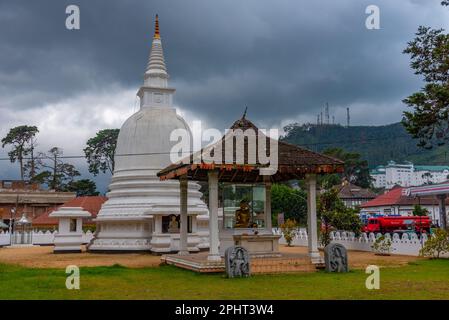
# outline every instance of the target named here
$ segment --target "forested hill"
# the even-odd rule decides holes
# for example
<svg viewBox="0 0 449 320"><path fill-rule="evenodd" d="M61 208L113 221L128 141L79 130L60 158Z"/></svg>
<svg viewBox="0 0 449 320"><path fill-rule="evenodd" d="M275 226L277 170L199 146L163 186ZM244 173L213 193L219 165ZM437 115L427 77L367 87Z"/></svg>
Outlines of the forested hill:
<svg viewBox="0 0 449 320"><path fill-rule="evenodd" d="M416 164L443 164L447 165L449 162L449 146L443 146L429 150L422 149L416 146L417 141L408 134L400 122L383 126L354 126L346 127L339 125L312 125L308 124L304 125L293 124L285 127L286 134L281 139L287 142L305 147L311 150L320 152L326 149L338 147L348 151L360 153L364 159L368 160L369 166L374 167L381 164L386 164L390 159L399 162L408 160Z"/></svg>

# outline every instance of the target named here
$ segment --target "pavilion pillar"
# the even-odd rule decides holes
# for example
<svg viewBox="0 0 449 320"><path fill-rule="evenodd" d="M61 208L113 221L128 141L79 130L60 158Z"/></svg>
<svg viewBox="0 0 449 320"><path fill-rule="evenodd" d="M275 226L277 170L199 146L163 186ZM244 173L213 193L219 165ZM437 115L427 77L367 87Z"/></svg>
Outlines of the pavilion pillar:
<svg viewBox="0 0 449 320"><path fill-rule="evenodd" d="M440 223L440 228L447 230L447 222L446 207L445 203L446 199L446 194L440 194L442 195L438 195L437 197L439 201L439 205Z"/></svg>
<svg viewBox="0 0 449 320"><path fill-rule="evenodd" d="M316 211L316 174L306 174L307 192L307 214L308 236L308 253L313 263L320 263L321 259L318 248L317 212Z"/></svg>
<svg viewBox="0 0 449 320"><path fill-rule="evenodd" d="M221 261L219 250L219 246L218 211L218 172L214 170L210 170L208 173L209 199L209 237L210 241L209 250L208 261Z"/></svg>
<svg viewBox="0 0 449 320"><path fill-rule="evenodd" d="M264 207L265 215L265 226L267 230L271 233L272 233L272 220L271 199L271 176L266 175L264 176L265 190L265 209Z"/></svg>
<svg viewBox="0 0 449 320"><path fill-rule="evenodd" d="M186 175L180 176L180 236L180 249L178 253L180 255L189 255L188 248L188 214L187 209L188 187L188 183Z"/></svg>

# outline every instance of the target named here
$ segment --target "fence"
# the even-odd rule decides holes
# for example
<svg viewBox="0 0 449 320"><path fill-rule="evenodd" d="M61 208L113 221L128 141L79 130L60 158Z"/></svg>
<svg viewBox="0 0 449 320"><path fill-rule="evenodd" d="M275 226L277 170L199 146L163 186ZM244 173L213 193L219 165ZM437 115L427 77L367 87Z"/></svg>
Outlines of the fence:
<svg viewBox="0 0 449 320"><path fill-rule="evenodd" d="M10 245L10 243L17 244L31 243L35 245L53 245L54 241L54 237L57 231L39 231L25 232L25 234L18 232L13 233L12 238L8 231L4 232L0 230L0 246ZM83 232L83 243L89 243L93 236L93 234L89 229L87 232Z"/></svg>
<svg viewBox="0 0 449 320"><path fill-rule="evenodd" d="M392 241L391 252L392 254L405 255L418 256L422 247L428 238L426 234L423 234L421 238L415 233L405 234L400 235L396 233L392 235L388 234L383 235ZM372 244L383 234L377 233L379 234L369 233L371 234L363 233L360 237L355 237L354 233L350 232L331 232L331 238L332 242L339 243L343 245L349 250L368 251L372 251ZM308 240L307 231L304 229L298 229L295 237L293 240L292 245L299 246L308 246ZM272 230L276 234L282 235L281 229L276 228ZM283 236L280 238L280 244L287 244Z"/></svg>

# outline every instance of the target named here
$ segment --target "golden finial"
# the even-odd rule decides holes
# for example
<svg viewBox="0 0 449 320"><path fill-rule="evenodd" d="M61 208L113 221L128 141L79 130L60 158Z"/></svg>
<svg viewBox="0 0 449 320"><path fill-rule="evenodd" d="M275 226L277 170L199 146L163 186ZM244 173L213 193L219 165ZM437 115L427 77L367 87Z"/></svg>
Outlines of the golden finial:
<svg viewBox="0 0 449 320"><path fill-rule="evenodd" d="M158 20L158 16L156 13L155 26L154 39L160 39L159 24Z"/></svg>

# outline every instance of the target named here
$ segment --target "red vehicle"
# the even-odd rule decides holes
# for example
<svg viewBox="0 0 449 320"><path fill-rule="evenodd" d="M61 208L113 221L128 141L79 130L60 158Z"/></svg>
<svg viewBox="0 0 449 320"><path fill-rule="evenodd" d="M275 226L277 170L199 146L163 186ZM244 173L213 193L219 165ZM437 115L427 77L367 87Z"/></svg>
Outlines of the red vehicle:
<svg viewBox="0 0 449 320"><path fill-rule="evenodd" d="M363 229L364 232L385 233L394 232L400 230L411 230L417 232L429 232L431 225L431 219L427 216L383 216L381 217L375 217L369 218L367 223Z"/></svg>

